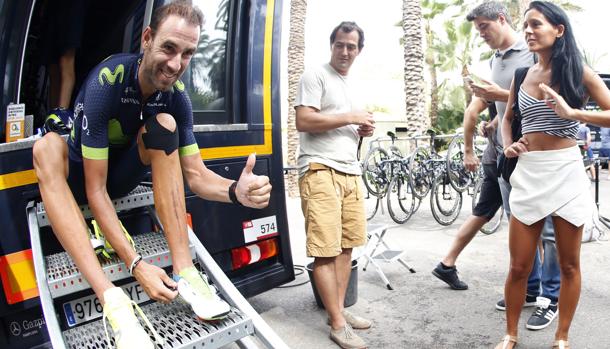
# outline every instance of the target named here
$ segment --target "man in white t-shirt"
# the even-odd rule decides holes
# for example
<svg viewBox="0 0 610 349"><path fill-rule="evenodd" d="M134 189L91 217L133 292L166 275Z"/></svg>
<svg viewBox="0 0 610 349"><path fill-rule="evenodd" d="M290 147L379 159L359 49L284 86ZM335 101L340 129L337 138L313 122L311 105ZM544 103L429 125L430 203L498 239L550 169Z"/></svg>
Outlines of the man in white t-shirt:
<svg viewBox="0 0 610 349"><path fill-rule="evenodd" d="M360 137L372 136L374 130L372 113L354 107L354 99L348 76L349 69L363 47L364 33L354 22L342 22L332 32L330 37L331 51L331 61L318 68L306 71L301 78L295 103L297 128L300 132L300 149L297 164L300 176L299 185L307 235L306 249L308 257L314 257L313 275L317 290L327 311L331 328L330 338L343 348L366 348L366 344L352 329L365 329L371 326L370 321L347 312L344 308L344 301L351 270L351 258L352 248L364 245L366 241L366 224L360 166L357 159L357 150Z"/></svg>

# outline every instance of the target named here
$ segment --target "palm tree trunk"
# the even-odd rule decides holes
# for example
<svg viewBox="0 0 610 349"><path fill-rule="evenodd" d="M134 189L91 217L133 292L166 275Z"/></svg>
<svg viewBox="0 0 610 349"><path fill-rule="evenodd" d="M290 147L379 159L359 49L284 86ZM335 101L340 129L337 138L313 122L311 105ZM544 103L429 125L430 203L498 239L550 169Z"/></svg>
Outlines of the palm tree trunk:
<svg viewBox="0 0 610 349"><path fill-rule="evenodd" d="M288 98L287 143L287 165L295 168L297 157L296 151L299 144L299 134L297 130L295 121L296 115L294 107L294 103L300 78L303 73L304 69L305 39L305 25L307 5L307 0L291 0L290 11L290 27L288 53ZM295 197L299 195L298 182L298 174L294 171L289 171L286 178L286 185L289 197Z"/></svg>
<svg viewBox="0 0 610 349"><path fill-rule="evenodd" d="M419 0L403 0L403 16L402 21L404 40L404 57L405 61L404 70L404 74L406 110L406 119L408 130L408 135L421 134L429 125L429 121L425 116L425 111L424 88L425 84L423 75L424 63L422 23L422 17L421 4Z"/></svg>
<svg viewBox="0 0 610 349"><path fill-rule="evenodd" d="M429 113L430 117L430 121L432 128L437 126L439 100L438 89L438 82L436 61L434 53L431 48L433 45L433 35L429 21L427 21L425 26L426 30L426 36L427 44L426 57L425 61L430 75L430 108Z"/></svg>

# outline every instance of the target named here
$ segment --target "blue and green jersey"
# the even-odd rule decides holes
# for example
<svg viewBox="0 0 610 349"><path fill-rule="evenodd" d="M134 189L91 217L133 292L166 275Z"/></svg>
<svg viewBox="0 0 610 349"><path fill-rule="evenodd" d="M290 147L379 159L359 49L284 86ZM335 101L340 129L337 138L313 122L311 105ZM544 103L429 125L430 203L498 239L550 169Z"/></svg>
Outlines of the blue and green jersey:
<svg viewBox="0 0 610 349"><path fill-rule="evenodd" d="M79 161L83 158L108 160L110 152L119 151L130 146L147 119L160 113L168 113L175 119L179 136L179 152L181 156L195 154L199 151L193 132L193 123L191 102L181 81L177 81L169 92L157 91L143 102L138 80L138 69L142 55L118 54L109 57L91 71L80 90L75 102L73 127L68 141L71 159Z"/></svg>

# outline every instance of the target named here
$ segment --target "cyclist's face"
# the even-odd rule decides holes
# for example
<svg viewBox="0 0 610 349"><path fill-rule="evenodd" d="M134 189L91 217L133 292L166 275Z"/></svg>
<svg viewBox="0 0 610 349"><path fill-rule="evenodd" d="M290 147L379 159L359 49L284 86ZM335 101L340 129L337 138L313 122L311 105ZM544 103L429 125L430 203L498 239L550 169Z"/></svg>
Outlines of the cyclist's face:
<svg viewBox="0 0 610 349"><path fill-rule="evenodd" d="M153 35L148 27L143 34L144 46L144 57L142 62L143 76L139 76L145 80L140 83L150 85L141 87L145 88L164 91L169 90L184 72L197 48L199 37L200 27L189 24L186 20L178 16L171 15L160 24L157 32Z"/></svg>
<svg viewBox="0 0 610 349"><path fill-rule="evenodd" d="M354 30L348 33L343 32L342 30L338 30L336 35L335 40L331 46L331 59L330 64L336 71L343 75L347 75L348 72L354 60L359 53L358 44L359 36L358 31Z"/></svg>
<svg viewBox="0 0 610 349"><path fill-rule="evenodd" d="M502 28L500 17L496 20L492 20L485 17L476 17L473 21L476 29L479 33L482 39L488 44L490 48L495 49L499 49L503 41L504 41Z"/></svg>

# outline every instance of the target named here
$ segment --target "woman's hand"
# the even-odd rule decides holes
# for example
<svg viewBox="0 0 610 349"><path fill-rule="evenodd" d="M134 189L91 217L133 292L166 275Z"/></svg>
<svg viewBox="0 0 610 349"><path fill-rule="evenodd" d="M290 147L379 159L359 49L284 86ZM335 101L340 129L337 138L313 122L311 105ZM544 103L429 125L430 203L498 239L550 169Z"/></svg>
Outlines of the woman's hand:
<svg viewBox="0 0 610 349"><path fill-rule="evenodd" d="M572 120L577 120L576 115L576 111L568 105L564 98L546 84L540 82L539 87L543 91L544 95L544 99L547 106L553 110L554 110L557 115L562 118Z"/></svg>
<svg viewBox="0 0 610 349"><path fill-rule="evenodd" d="M527 147L528 143L526 139L522 137L519 141L513 143L509 146L504 149L504 155L508 158L518 157L521 153L524 153L528 151Z"/></svg>

